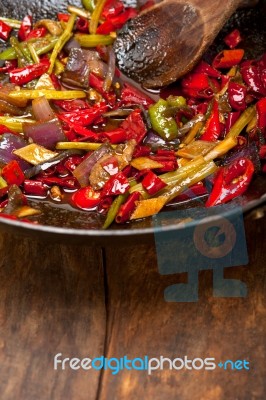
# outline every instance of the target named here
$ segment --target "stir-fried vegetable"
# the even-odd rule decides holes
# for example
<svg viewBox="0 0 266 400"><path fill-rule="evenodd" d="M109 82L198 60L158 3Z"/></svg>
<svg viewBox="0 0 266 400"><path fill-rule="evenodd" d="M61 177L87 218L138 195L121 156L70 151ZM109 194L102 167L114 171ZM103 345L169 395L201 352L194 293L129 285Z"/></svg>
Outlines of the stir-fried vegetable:
<svg viewBox="0 0 266 400"><path fill-rule="evenodd" d="M115 67L115 58L112 46L117 32L127 20L136 16L139 10L125 6L121 0L84 0L80 7L68 6L66 13L58 13L57 18L35 21L28 14L20 21L0 17L0 37L8 46L0 55L0 191L1 215L38 221L39 211L27 206L27 195L58 202L63 201L86 212L90 210L103 214L103 230L113 223L122 224L159 213L169 202L178 202L187 196L203 196L207 207L226 202L244 194L255 174L266 171L266 54L255 60L248 60L241 48L241 33L236 29L224 38L225 47L213 60L212 64L202 61L180 81L179 92L166 96L148 93L125 79ZM210 181L214 185L210 191Z"/></svg>

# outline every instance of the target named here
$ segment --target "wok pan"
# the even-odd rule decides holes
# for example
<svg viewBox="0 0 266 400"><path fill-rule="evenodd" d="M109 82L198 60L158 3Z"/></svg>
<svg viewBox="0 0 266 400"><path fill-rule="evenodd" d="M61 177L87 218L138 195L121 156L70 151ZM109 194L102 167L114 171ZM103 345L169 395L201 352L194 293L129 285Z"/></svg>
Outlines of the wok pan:
<svg viewBox="0 0 266 400"><path fill-rule="evenodd" d="M102 245L136 243L153 240L154 229L151 218L119 226L115 225L107 231L100 230L104 217L93 212L85 212L74 209L69 206L46 202L31 201L32 205L41 209L42 213L38 225L5 219L0 219L0 229L14 233L22 234L54 241L68 241L72 243L82 243ZM243 9L236 12L227 23L207 52L204 57L209 62L217 52L223 49L224 45L222 40L226 33L235 28L240 30L244 39L242 45L246 52L248 58L258 57L265 51L266 35L266 28L264 19L266 8L266 1L261 1L252 9ZM65 12L68 1L58 0L6 0L0 3L0 15L11 18L21 19L28 14L32 14L35 21L42 18L53 18L57 12ZM248 191L241 199L244 214L266 202L266 176L259 175L252 183ZM191 200L178 205L177 209L198 206L202 204L195 200ZM71 4L80 6L80 0L71 0ZM170 224L166 229L170 230L177 229L174 224Z"/></svg>

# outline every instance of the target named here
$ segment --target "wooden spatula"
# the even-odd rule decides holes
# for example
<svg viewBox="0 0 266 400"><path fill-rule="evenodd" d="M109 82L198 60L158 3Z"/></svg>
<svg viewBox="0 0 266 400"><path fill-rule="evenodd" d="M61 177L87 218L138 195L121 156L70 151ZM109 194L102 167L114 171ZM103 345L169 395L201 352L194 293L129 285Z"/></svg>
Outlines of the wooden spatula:
<svg viewBox="0 0 266 400"><path fill-rule="evenodd" d="M140 83L147 88L155 88L167 85L175 81L194 67L208 47L212 42L225 23L237 8L248 3L252 5L255 1L231 0L165 0L144 11L138 16L127 23L120 32L114 45L118 66L124 73Z"/></svg>

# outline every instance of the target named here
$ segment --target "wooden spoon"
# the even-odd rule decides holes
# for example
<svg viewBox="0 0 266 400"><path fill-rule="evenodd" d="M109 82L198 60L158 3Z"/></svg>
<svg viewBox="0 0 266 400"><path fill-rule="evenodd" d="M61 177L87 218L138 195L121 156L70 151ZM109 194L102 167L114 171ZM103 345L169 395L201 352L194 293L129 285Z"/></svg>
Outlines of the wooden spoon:
<svg viewBox="0 0 266 400"><path fill-rule="evenodd" d="M127 75L148 88L155 88L167 85L175 81L193 68L229 18L240 5L254 4L254 1L232 0L166 0L144 11L125 25L118 35L114 46L118 67Z"/></svg>

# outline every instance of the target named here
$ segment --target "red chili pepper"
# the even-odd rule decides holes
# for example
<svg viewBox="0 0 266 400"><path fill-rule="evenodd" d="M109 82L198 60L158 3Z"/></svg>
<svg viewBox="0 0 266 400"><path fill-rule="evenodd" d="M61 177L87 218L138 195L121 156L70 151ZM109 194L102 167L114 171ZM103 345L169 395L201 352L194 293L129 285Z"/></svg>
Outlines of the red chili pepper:
<svg viewBox="0 0 266 400"><path fill-rule="evenodd" d="M16 160L13 160L3 167L1 174L8 184L9 185L15 184L17 185L21 185L25 179L25 176L19 164Z"/></svg>
<svg viewBox="0 0 266 400"><path fill-rule="evenodd" d="M207 113L208 107L208 103L206 100L205 102L201 102L201 103L194 106L193 109L195 110L195 114L201 114L205 115Z"/></svg>
<svg viewBox="0 0 266 400"><path fill-rule="evenodd" d="M76 167L80 164L83 159L83 157L78 155L72 155L74 156L69 156L64 162L64 166L68 171L73 172Z"/></svg>
<svg viewBox="0 0 266 400"><path fill-rule="evenodd" d="M81 109L86 109L88 108L88 104L85 100L79 99L74 99L72 100L54 100L53 103L57 106L58 106L65 111L77 111Z"/></svg>
<svg viewBox="0 0 266 400"><path fill-rule="evenodd" d="M240 111L237 111L233 112L229 112L225 123L225 133L228 133L231 128L240 116Z"/></svg>
<svg viewBox="0 0 266 400"><path fill-rule="evenodd" d="M55 185L59 185L58 186L70 189L74 189L79 187L79 186L76 179L73 177L66 176L68 177L61 177L50 176L46 177L38 177L38 180L45 184L49 186Z"/></svg>
<svg viewBox="0 0 266 400"><path fill-rule="evenodd" d="M38 27L40 28L36 28L31 31L28 35L26 39L27 41L34 38L40 38L45 36L48 32L46 28L44 27Z"/></svg>
<svg viewBox="0 0 266 400"><path fill-rule="evenodd" d="M188 74L183 78L181 82L183 93L187 96L195 98L205 98L209 99L212 98L214 92L210 85L210 79L206 73L200 72L193 72Z"/></svg>
<svg viewBox="0 0 266 400"><path fill-rule="evenodd" d="M176 170L177 168L177 161L169 160L165 160L163 161L159 161L163 166L161 168L157 168L156 171L158 171L160 173L166 172L170 172Z"/></svg>
<svg viewBox="0 0 266 400"><path fill-rule="evenodd" d="M121 206L116 216L115 221L118 223L123 223L129 221L131 215L136 207L136 202L140 199L141 195L139 192L135 192L131 193L125 203L121 205Z"/></svg>
<svg viewBox="0 0 266 400"><path fill-rule="evenodd" d="M50 62L44 61L46 62L41 62L37 64L32 64L22 68L16 68L9 72L10 82L17 85L23 85L39 77L48 71Z"/></svg>
<svg viewBox="0 0 266 400"><path fill-rule="evenodd" d="M123 194L127 192L130 186L128 180L123 173L124 172L120 172L113 176L107 181L102 190L102 196L107 196Z"/></svg>
<svg viewBox="0 0 266 400"><path fill-rule="evenodd" d="M135 110L131 112L129 116L122 122L121 126L125 131L127 136L127 140L134 139L136 140L137 144L138 144L142 141L145 136L147 132L147 129L145 124L141 115L141 110L139 109L135 109Z"/></svg>
<svg viewBox="0 0 266 400"><path fill-rule="evenodd" d="M57 17L59 21L68 22L69 18L70 18L70 14L61 13L57 13Z"/></svg>
<svg viewBox="0 0 266 400"><path fill-rule="evenodd" d="M213 61L212 66L215 68L230 68L240 63L244 55L244 50L242 49L233 49L231 50L224 50L217 54Z"/></svg>
<svg viewBox="0 0 266 400"><path fill-rule="evenodd" d="M127 8L124 12L118 15L114 16L109 16L97 29L97 34L108 34L113 31L115 31L122 28L122 26L126 23L128 19L133 18L138 14L134 8Z"/></svg>
<svg viewBox="0 0 266 400"><path fill-rule="evenodd" d="M110 34L110 33L115 31L115 27L114 26L110 20L107 20L102 23L102 24L98 26L96 33L99 34L106 35Z"/></svg>
<svg viewBox="0 0 266 400"><path fill-rule="evenodd" d="M136 9L132 7L129 7L125 9L125 11L120 14L109 18L109 19L115 27L117 29L121 29L122 27L128 20L133 18L137 16L138 13L137 13Z"/></svg>
<svg viewBox="0 0 266 400"><path fill-rule="evenodd" d="M95 209L96 206L100 203L101 197L101 192L99 191L95 191L91 186L87 186L80 189L72 195L72 201L76 207L87 210L90 209Z"/></svg>
<svg viewBox="0 0 266 400"><path fill-rule="evenodd" d="M50 73L50 78L52 81L53 85L56 90L60 90L61 89L61 85L59 80L57 76L53 73L51 75Z"/></svg>
<svg viewBox="0 0 266 400"><path fill-rule="evenodd" d="M13 220L17 220L18 218L17 216L13 215L0 213L0 218L3 218ZM5 205L9 204L8 203L8 199L6 203L5 201L6 204ZM2 204L1 205L2 207ZM20 220L21 222L21 219Z"/></svg>
<svg viewBox="0 0 266 400"><path fill-rule="evenodd" d="M113 156L111 156L103 162L102 161L101 165L106 172L111 176L116 175L119 171L119 166L117 157ZM124 175L124 172L123 173Z"/></svg>
<svg viewBox="0 0 266 400"><path fill-rule="evenodd" d="M214 180L214 185L209 197L206 203L206 207L209 207L228 202L238 196L241 196L246 190L252 178L254 171L254 165L250 159L241 157L228 166L221 167L216 176Z"/></svg>
<svg viewBox="0 0 266 400"><path fill-rule="evenodd" d="M175 156L174 157L170 156L161 156L157 154L155 155L149 156L149 158L160 163L163 166L160 168L158 168L155 170L161 173L164 172L169 172L177 169L178 167L177 160Z"/></svg>
<svg viewBox="0 0 266 400"><path fill-rule="evenodd" d="M65 178L66 176L70 177L70 175L72 178L72 174L71 176L69 171L69 169L68 171L64 164L62 160L61 162L56 165L55 168L55 173L60 176Z"/></svg>
<svg viewBox="0 0 266 400"><path fill-rule="evenodd" d="M151 105L154 104L154 100L152 99L147 95L133 86L127 83L124 83L123 88L121 92L121 98L120 96L121 104L124 105L132 105L136 104L141 105L146 109Z"/></svg>
<svg viewBox="0 0 266 400"><path fill-rule="evenodd" d="M25 41L30 32L31 32L32 28L32 16L28 15L23 18L21 25L18 32L18 37L20 41Z"/></svg>
<svg viewBox="0 0 266 400"><path fill-rule="evenodd" d="M112 16L108 16L104 22L97 28L97 33L100 34L108 34L112 31L115 31L122 28L125 23L130 19L136 17L137 13L136 9L134 8L129 7L123 12L118 15Z"/></svg>
<svg viewBox="0 0 266 400"><path fill-rule="evenodd" d="M20 136L20 134L19 134L15 132L14 132L8 128L4 125L0 124L0 135L1 135L5 133L11 133L15 135Z"/></svg>
<svg viewBox="0 0 266 400"><path fill-rule="evenodd" d="M206 128L204 132L201 136L201 140L212 141L214 141L218 139L221 133L221 127L219 119L219 109L217 100L214 99L211 114L209 118L206 123Z"/></svg>
<svg viewBox="0 0 266 400"><path fill-rule="evenodd" d="M173 150L162 149L158 149L156 153L158 157L159 156L170 157L175 159L175 151Z"/></svg>
<svg viewBox="0 0 266 400"><path fill-rule="evenodd" d="M262 98L256 103L257 117L257 122L258 128L262 130L266 128L266 98Z"/></svg>
<svg viewBox="0 0 266 400"><path fill-rule="evenodd" d="M128 177L132 176L132 171L133 167L130 165L126 165L128 166L124 167L122 171L125 176Z"/></svg>
<svg viewBox="0 0 266 400"><path fill-rule="evenodd" d="M80 125L77 125L73 124L68 126L77 134L82 137L80 139L76 139L75 137L74 141L85 140L99 141L99 134L95 133L95 132Z"/></svg>
<svg viewBox="0 0 266 400"><path fill-rule="evenodd" d="M247 93L247 88L243 85L230 81L228 87L228 99L230 104L233 109L242 111L245 110L246 106L246 101L245 101Z"/></svg>
<svg viewBox="0 0 266 400"><path fill-rule="evenodd" d="M115 93L111 90L108 92L106 92L103 88L104 82L105 81L92 73L90 73L89 78L89 85L102 95L105 100L112 106L114 106L116 102L116 97Z"/></svg>
<svg viewBox="0 0 266 400"><path fill-rule="evenodd" d="M88 33L89 29L89 23L87 19L85 18L79 17L76 22L76 27L75 25L76 30L77 30L81 32Z"/></svg>
<svg viewBox="0 0 266 400"><path fill-rule="evenodd" d="M238 29L235 29L227 35L224 39L224 41L230 49L232 49L236 47L241 41L242 40L240 32Z"/></svg>
<svg viewBox="0 0 266 400"><path fill-rule="evenodd" d="M133 154L133 158L144 157L145 157L149 156L151 152L151 148L149 146L137 145L135 149Z"/></svg>
<svg viewBox="0 0 266 400"><path fill-rule="evenodd" d="M11 27L3 21L0 20L0 38L6 41L7 40L8 40L10 33L12 29L12 27Z"/></svg>
<svg viewBox="0 0 266 400"><path fill-rule="evenodd" d="M263 66L263 63L258 62L254 61L247 61L242 64L241 67L240 71L244 81L251 91L256 95L261 95L266 96L266 87L265 72L266 66Z"/></svg>
<svg viewBox="0 0 266 400"><path fill-rule="evenodd" d="M107 0L105 3L101 16L106 19L107 18L111 16L115 16L118 15L124 11L124 5L122 1L116 0Z"/></svg>
<svg viewBox="0 0 266 400"><path fill-rule="evenodd" d="M103 138L107 138L108 139L110 143L115 144L122 143L126 141L127 139L127 135L126 131L122 128L119 128L109 131L102 132L101 135Z"/></svg>
<svg viewBox="0 0 266 400"><path fill-rule="evenodd" d="M114 199L113 196L109 196L107 197L101 198L99 203L97 207L97 211L100 213L106 213L106 212L110 207Z"/></svg>
<svg viewBox="0 0 266 400"><path fill-rule="evenodd" d="M10 71L17 67L17 60L9 60L11 61L6 60L5 62L5 66L0 68L0 73L5 73Z"/></svg>
<svg viewBox="0 0 266 400"><path fill-rule="evenodd" d="M259 155L260 159L266 159L266 145L262 145L259 150Z"/></svg>
<svg viewBox="0 0 266 400"><path fill-rule="evenodd" d="M142 181L142 185L147 192L151 195L153 195L155 194L165 187L167 184L154 173L155 172L149 171Z"/></svg>
<svg viewBox="0 0 266 400"><path fill-rule="evenodd" d="M149 168L145 168L145 169L139 171L139 170L133 168L132 175L131 175L137 182L141 182L142 181L144 176L149 173L150 169Z"/></svg>
<svg viewBox="0 0 266 400"><path fill-rule="evenodd" d="M108 108L106 104L99 104L87 109L76 111L57 114L58 118L71 126L75 124L83 126L87 126L93 123L98 117L102 115L102 113L106 112Z"/></svg>
<svg viewBox="0 0 266 400"><path fill-rule="evenodd" d="M235 49L231 50L224 50L217 54L212 63L213 68L230 68L236 65L240 64L244 55L244 50L242 49Z"/></svg>
<svg viewBox="0 0 266 400"><path fill-rule="evenodd" d="M216 78L220 78L221 76L221 72L217 70L210 65L206 62L204 61L200 61L194 69L193 72L198 73L202 73L206 74L210 77Z"/></svg>
<svg viewBox="0 0 266 400"><path fill-rule="evenodd" d="M175 119L179 127L180 126L181 126L186 122L192 118L195 114L194 115L194 111L192 108L184 107L180 107L177 112L175 116Z"/></svg>
<svg viewBox="0 0 266 400"><path fill-rule="evenodd" d="M48 188L46 185L39 181L35 180L33 180L25 179L23 186L25 194L30 195L38 196L42 197L46 197L47 196Z"/></svg>

